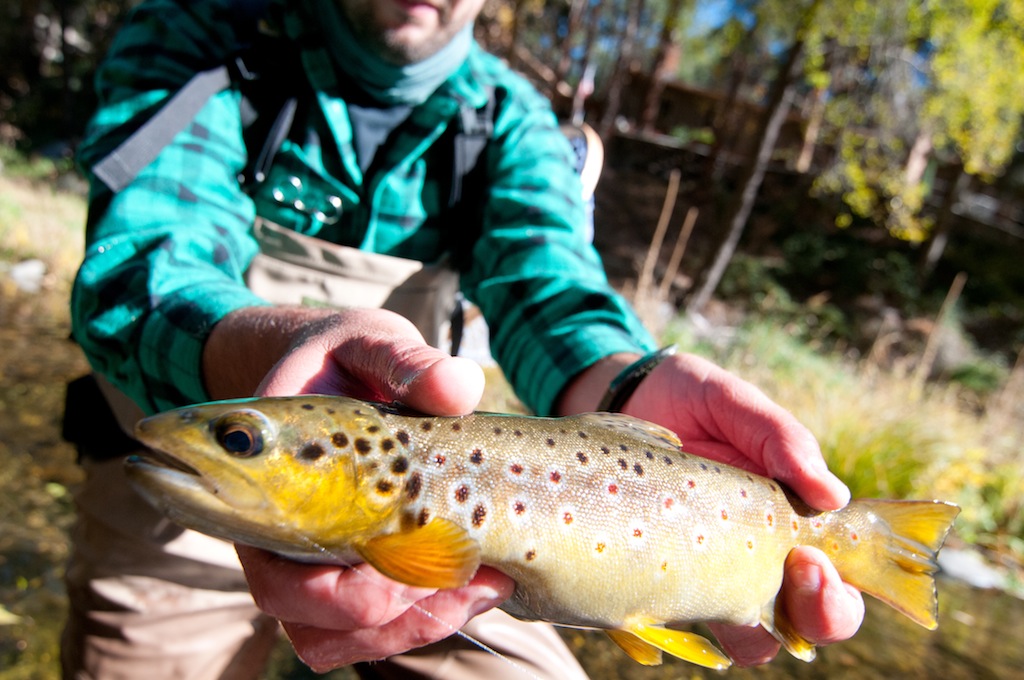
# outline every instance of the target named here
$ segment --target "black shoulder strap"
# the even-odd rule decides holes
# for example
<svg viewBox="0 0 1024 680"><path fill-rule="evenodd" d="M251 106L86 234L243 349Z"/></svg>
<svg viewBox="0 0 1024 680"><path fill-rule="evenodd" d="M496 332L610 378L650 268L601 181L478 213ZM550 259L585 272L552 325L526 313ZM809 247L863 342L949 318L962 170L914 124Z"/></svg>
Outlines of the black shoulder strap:
<svg viewBox="0 0 1024 680"><path fill-rule="evenodd" d="M459 125L454 138L453 174L448 206L451 208L459 204L464 194L464 190L467 180L477 167L481 156L493 134L495 109L495 92L493 87L488 87L488 100L483 108L472 107L468 102L461 102L458 121Z"/></svg>

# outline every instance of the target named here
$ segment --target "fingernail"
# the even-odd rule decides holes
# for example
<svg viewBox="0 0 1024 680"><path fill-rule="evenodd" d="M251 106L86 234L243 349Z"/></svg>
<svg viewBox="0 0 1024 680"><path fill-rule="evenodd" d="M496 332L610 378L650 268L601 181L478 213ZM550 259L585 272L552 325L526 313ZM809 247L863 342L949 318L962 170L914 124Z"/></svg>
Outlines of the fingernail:
<svg viewBox="0 0 1024 680"><path fill-rule="evenodd" d="M486 586L481 586L478 590L479 597L468 607L472 617L478 615L501 604L505 598L500 595L497 590Z"/></svg>
<svg viewBox="0 0 1024 680"><path fill-rule="evenodd" d="M817 595L822 586L823 576L822 571L816 564L798 564L790 571L789 575L796 592L800 595Z"/></svg>

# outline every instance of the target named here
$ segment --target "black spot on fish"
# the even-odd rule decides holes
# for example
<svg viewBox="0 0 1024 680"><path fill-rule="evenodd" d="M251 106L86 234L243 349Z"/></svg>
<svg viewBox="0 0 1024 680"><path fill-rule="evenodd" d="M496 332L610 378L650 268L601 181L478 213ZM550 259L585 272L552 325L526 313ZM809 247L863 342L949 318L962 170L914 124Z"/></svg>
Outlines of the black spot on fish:
<svg viewBox="0 0 1024 680"><path fill-rule="evenodd" d="M386 438L381 441L381 447L384 452L389 452L393 450L396 445L393 439Z"/></svg>
<svg viewBox="0 0 1024 680"><path fill-rule="evenodd" d="M468 500L470 493L469 489L466 485L462 485L457 488L454 494L455 500L460 503L464 503Z"/></svg>
<svg viewBox="0 0 1024 680"><path fill-rule="evenodd" d="M382 495L389 495L393 490L393 485L390 481L386 480L379 480L376 486L377 492Z"/></svg>
<svg viewBox="0 0 1024 680"><path fill-rule="evenodd" d="M478 465L482 464L483 460L483 453L481 449L477 448L471 453L470 457L470 461L475 464Z"/></svg>
<svg viewBox="0 0 1024 680"><path fill-rule="evenodd" d="M602 453L606 455L610 455L610 451L609 447L603 445L600 449Z"/></svg>
<svg viewBox="0 0 1024 680"><path fill-rule="evenodd" d="M420 426L422 430L426 432L431 430L432 428L432 423L429 421L423 421Z"/></svg>
<svg viewBox="0 0 1024 680"><path fill-rule="evenodd" d="M537 554L535 550L530 550L526 552L525 557L526 561L532 561L536 558L536 554Z"/></svg>
<svg viewBox="0 0 1024 680"><path fill-rule="evenodd" d="M335 415L336 411L332 408L328 407L326 409L325 407L325 412L329 415Z"/></svg>
<svg viewBox="0 0 1024 680"><path fill-rule="evenodd" d="M643 476L644 472L642 465L640 463L636 463L633 467L634 472L638 476Z"/></svg>
<svg viewBox="0 0 1024 680"><path fill-rule="evenodd" d="M663 459L663 460L666 465L672 465L675 463L674 462L671 457L667 456L666 455Z"/></svg>
<svg viewBox="0 0 1024 680"><path fill-rule="evenodd" d="M454 422L450 428L454 431L461 431L462 427L461 428L461 423L457 422Z"/></svg>
<svg viewBox="0 0 1024 680"><path fill-rule="evenodd" d="M399 430L401 431L396 432L396 439L404 446L408 446L410 439L409 433L403 430Z"/></svg>
<svg viewBox="0 0 1024 680"><path fill-rule="evenodd" d="M393 461L391 467L392 473L397 474L403 474L407 471L409 466L408 459L402 456L400 456Z"/></svg>
<svg viewBox="0 0 1024 680"><path fill-rule="evenodd" d="M495 427L494 426L493 431L495 435L501 435L503 431L501 427Z"/></svg>
<svg viewBox="0 0 1024 680"><path fill-rule="evenodd" d="M356 451L360 454L365 455L369 454L372 450L372 443L368 440L364 438L357 438L354 443Z"/></svg>
<svg viewBox="0 0 1024 680"><path fill-rule="evenodd" d="M654 454L650 451L645 450L645 457L649 460L653 460L654 458Z"/></svg>
<svg viewBox="0 0 1024 680"><path fill-rule="evenodd" d="M553 447L556 445L556 441L552 438L547 438L546 442L549 447Z"/></svg>
<svg viewBox="0 0 1024 680"><path fill-rule="evenodd" d="M718 466L714 466L713 470L714 468L715 473L720 474L721 474L721 470Z"/></svg>
<svg viewBox="0 0 1024 680"><path fill-rule="evenodd" d="M349 441L347 435L343 432L337 432L332 435L331 440L333 445L337 448L343 448L348 446Z"/></svg>
<svg viewBox="0 0 1024 680"><path fill-rule="evenodd" d="M371 434L375 434L379 432L380 431L380 427L376 425L371 425L366 428L367 432Z"/></svg>
<svg viewBox="0 0 1024 680"><path fill-rule="evenodd" d="M774 484L770 483L768 484L769 488L772 492L776 492L777 491L777 487Z"/></svg>
<svg viewBox="0 0 1024 680"><path fill-rule="evenodd" d="M583 431L578 431L578 436L583 439L587 439L588 438L588 434L587 433Z"/></svg>
<svg viewBox="0 0 1024 680"><path fill-rule="evenodd" d="M352 410L355 416L361 416L365 415L363 411L359 408L357 408Z"/></svg>
<svg viewBox="0 0 1024 680"><path fill-rule="evenodd" d="M521 515L525 512L526 508L525 504L521 501L516 501L513 506L514 511L516 515Z"/></svg>
<svg viewBox="0 0 1024 680"><path fill-rule="evenodd" d="M301 406L302 409L309 411L311 411L315 409L315 405L308 403L303 403Z"/></svg>
<svg viewBox="0 0 1024 680"><path fill-rule="evenodd" d="M700 466L703 471L707 471L708 470L708 466L704 463L701 463Z"/></svg>
<svg viewBox="0 0 1024 680"><path fill-rule="evenodd" d="M412 474L406 483L404 490L407 498L411 501L417 499L422 489L422 478L420 473L417 472Z"/></svg>
<svg viewBox="0 0 1024 680"><path fill-rule="evenodd" d="M620 458L619 460L618 458L618 463L622 470L627 470L628 468L628 464L626 460L622 458Z"/></svg>
<svg viewBox="0 0 1024 680"><path fill-rule="evenodd" d="M426 507L420 510L417 521L418 526L423 527L429 522L430 518L430 512Z"/></svg>
<svg viewBox="0 0 1024 680"><path fill-rule="evenodd" d="M479 528L483 523L487 513L486 507L482 505L477 505L474 509L472 516L472 520L473 526Z"/></svg>
<svg viewBox="0 0 1024 680"><path fill-rule="evenodd" d="M586 454L582 451L578 451L576 455L578 461L582 464L588 464L589 460Z"/></svg>
<svg viewBox="0 0 1024 680"><path fill-rule="evenodd" d="M325 451L322 445L317 442L313 442L305 445L298 451L298 458L304 461L311 462L318 460L325 455Z"/></svg>
<svg viewBox="0 0 1024 680"><path fill-rule="evenodd" d="M522 431L517 429L513 431L514 436L519 437L520 437L523 435Z"/></svg>
<svg viewBox="0 0 1024 680"><path fill-rule="evenodd" d="M628 446L624 444L619 444L619 449L624 452L628 452L629 451L629 447Z"/></svg>

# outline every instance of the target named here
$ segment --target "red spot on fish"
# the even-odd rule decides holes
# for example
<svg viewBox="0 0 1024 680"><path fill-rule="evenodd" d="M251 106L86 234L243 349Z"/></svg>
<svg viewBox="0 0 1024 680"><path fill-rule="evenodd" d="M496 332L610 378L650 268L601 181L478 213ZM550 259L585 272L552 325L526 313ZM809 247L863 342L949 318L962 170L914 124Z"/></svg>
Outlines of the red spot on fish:
<svg viewBox="0 0 1024 680"><path fill-rule="evenodd" d="M695 488L696 484L694 480L688 480L687 485L688 487L692 489Z"/></svg>
<svg viewBox="0 0 1024 680"><path fill-rule="evenodd" d="M748 494L747 493L746 489L741 489L740 493L741 497L746 498Z"/></svg>
<svg viewBox="0 0 1024 680"><path fill-rule="evenodd" d="M753 542L748 540L747 545L748 549L753 549Z"/></svg>
<svg viewBox="0 0 1024 680"><path fill-rule="evenodd" d="M469 489L466 485L462 485L455 490L454 497L458 502L463 503L468 499L470 493Z"/></svg>
<svg viewBox="0 0 1024 680"><path fill-rule="evenodd" d="M523 470L522 464L514 463L510 466L510 470L513 474L518 475L522 474Z"/></svg>
<svg viewBox="0 0 1024 680"><path fill-rule="evenodd" d="M550 473L550 482L557 484L561 482L561 476L560 472L556 470Z"/></svg>
<svg viewBox="0 0 1024 680"><path fill-rule="evenodd" d="M513 507L516 515L521 515L525 512L526 506L522 501L516 501Z"/></svg>
<svg viewBox="0 0 1024 680"><path fill-rule="evenodd" d="M698 535L696 540L698 544L703 544L705 539L706 538L702 535Z"/></svg>
<svg viewBox="0 0 1024 680"><path fill-rule="evenodd" d="M524 558L528 561L533 561L536 557L536 551L534 550L528 550Z"/></svg>
<svg viewBox="0 0 1024 680"><path fill-rule="evenodd" d="M598 542L596 545L596 552L601 553L605 550L606 546L607 545L603 542Z"/></svg>
<svg viewBox="0 0 1024 680"><path fill-rule="evenodd" d="M608 492L613 495L617 494L618 492L618 488L616 484L613 483L608 485Z"/></svg>
<svg viewBox="0 0 1024 680"><path fill-rule="evenodd" d="M858 535L856 532L851 532L851 538L853 541L857 541L859 540Z"/></svg>
<svg viewBox="0 0 1024 680"><path fill-rule="evenodd" d="M799 529L798 522L794 519L792 522L792 530L796 533Z"/></svg>
<svg viewBox="0 0 1024 680"><path fill-rule="evenodd" d="M661 564L661 569L663 572L667 572L668 566L667 561Z"/></svg>
<svg viewBox="0 0 1024 680"><path fill-rule="evenodd" d="M444 465L446 461L445 455L441 454L436 454L434 458L435 464L439 467Z"/></svg>
<svg viewBox="0 0 1024 680"><path fill-rule="evenodd" d="M563 516L563 520L566 525L568 525L572 523L573 522L573 518L572 513L567 511L568 512L564 512Z"/></svg>
<svg viewBox="0 0 1024 680"><path fill-rule="evenodd" d="M639 528L635 528L633 531L633 536L637 538L641 538L643 534L643 530Z"/></svg>
<svg viewBox="0 0 1024 680"><path fill-rule="evenodd" d="M773 526L774 520L773 516L770 512L767 516L767 522L768 526Z"/></svg>
<svg viewBox="0 0 1024 680"><path fill-rule="evenodd" d="M670 497L665 499L664 503L664 507L667 509L671 509L673 507L674 503L674 499Z"/></svg>
<svg viewBox="0 0 1024 680"><path fill-rule="evenodd" d="M724 520L728 520L728 514L726 510L722 508L721 513L721 519Z"/></svg>

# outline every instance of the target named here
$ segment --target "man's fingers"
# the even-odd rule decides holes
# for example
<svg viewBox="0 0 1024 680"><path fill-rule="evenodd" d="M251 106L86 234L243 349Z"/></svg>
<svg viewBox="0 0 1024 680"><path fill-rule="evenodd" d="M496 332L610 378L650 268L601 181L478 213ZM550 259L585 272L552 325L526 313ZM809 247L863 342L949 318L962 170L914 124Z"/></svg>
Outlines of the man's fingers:
<svg viewBox="0 0 1024 680"><path fill-rule="evenodd" d="M786 575L781 594L786 612L801 636L818 644L823 645L847 639L854 635L862 623L865 609L862 596L857 590L842 581L839 574L825 554L815 548L799 547L791 551L786 561Z"/></svg>

